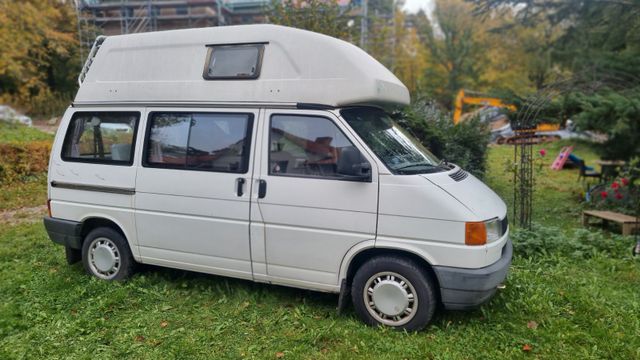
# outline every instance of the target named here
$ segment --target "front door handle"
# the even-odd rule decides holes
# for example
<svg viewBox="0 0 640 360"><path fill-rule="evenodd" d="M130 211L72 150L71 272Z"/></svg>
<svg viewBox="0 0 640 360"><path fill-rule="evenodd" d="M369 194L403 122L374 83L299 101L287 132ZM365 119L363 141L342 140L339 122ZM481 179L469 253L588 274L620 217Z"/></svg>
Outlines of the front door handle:
<svg viewBox="0 0 640 360"><path fill-rule="evenodd" d="M258 193L258 198L261 199L265 197L266 196L267 184L265 180L259 180Z"/></svg>
<svg viewBox="0 0 640 360"><path fill-rule="evenodd" d="M244 185L245 183L245 179L243 178L237 178L236 181L236 189L237 195L238 197L242 197L244 193L243 190Z"/></svg>

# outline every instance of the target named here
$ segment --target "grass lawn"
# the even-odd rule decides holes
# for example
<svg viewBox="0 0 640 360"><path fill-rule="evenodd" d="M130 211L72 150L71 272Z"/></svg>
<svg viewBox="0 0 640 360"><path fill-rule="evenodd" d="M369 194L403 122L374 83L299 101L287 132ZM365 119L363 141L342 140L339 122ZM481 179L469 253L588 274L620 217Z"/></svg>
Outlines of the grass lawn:
<svg viewBox="0 0 640 360"><path fill-rule="evenodd" d="M5 123L7 122L0 121L0 143L13 142L19 142L23 143L41 140L53 140L54 135L46 133L35 128L26 126L21 124Z"/></svg>
<svg viewBox="0 0 640 360"><path fill-rule="evenodd" d="M15 184L0 184L0 211L34 206L45 205L47 200L47 191L46 174L42 174L42 175L35 177L29 181Z"/></svg>
<svg viewBox="0 0 640 360"><path fill-rule="evenodd" d="M534 169L536 188L534 195L533 206L534 221L546 225L558 226L564 229L569 229L581 226L580 218L583 207L581 203L584 196L586 184L578 182L578 169L567 169L560 171L550 170L551 165L563 146L574 145L573 153L585 160L586 165L593 166L598 157L588 143L559 141L557 142L536 145L534 148L537 164ZM505 174L508 164L513 162L513 146L493 146L490 150L485 181L496 191L500 194L509 207L511 216L513 209L513 182L512 175ZM543 158L538 152L543 149L547 152Z"/></svg>
<svg viewBox="0 0 640 360"><path fill-rule="evenodd" d="M25 358L134 358L138 359L177 358L337 359L354 358L424 359L531 358L603 358L640 359L640 260L630 257L631 239L589 231L589 236L609 245L593 247L583 256L562 252L526 257L516 255L506 286L491 302L472 312L440 312L426 330L418 333L406 333L362 325L351 308L343 315L336 315L337 296L168 269L146 267L129 282L109 283L86 276L80 264L66 266L62 248L51 243L40 223L6 226L0 223L0 359ZM571 238L579 226L580 190L576 171L550 172L545 164L538 178L534 220ZM491 148L487 181L509 202L511 185L503 170L505 161L512 156L512 147ZM575 151L590 163L596 155L581 144ZM547 145L547 164L553 160L560 144ZM34 205L41 205L40 199L34 199Z"/></svg>

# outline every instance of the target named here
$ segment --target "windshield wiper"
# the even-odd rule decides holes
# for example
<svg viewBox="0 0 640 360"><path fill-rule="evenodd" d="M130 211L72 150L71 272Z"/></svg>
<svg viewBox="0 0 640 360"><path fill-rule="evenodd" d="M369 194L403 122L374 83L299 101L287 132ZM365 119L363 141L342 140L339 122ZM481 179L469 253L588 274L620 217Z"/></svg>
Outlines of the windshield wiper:
<svg viewBox="0 0 640 360"><path fill-rule="evenodd" d="M431 163L425 162L421 162L417 163L412 163L393 169L397 171L405 169L412 167L421 166L435 167L436 166Z"/></svg>

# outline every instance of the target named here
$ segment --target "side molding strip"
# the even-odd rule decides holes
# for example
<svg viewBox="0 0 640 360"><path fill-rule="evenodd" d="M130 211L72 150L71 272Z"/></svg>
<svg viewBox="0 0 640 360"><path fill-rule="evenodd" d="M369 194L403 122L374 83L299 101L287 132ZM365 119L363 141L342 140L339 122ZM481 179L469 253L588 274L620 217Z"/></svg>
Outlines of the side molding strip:
<svg viewBox="0 0 640 360"><path fill-rule="evenodd" d="M87 191L100 192L116 194L129 195L135 195L135 189L131 188L125 188L104 186L94 185L90 185L70 183L52 181L51 186L55 188L59 188L76 190Z"/></svg>

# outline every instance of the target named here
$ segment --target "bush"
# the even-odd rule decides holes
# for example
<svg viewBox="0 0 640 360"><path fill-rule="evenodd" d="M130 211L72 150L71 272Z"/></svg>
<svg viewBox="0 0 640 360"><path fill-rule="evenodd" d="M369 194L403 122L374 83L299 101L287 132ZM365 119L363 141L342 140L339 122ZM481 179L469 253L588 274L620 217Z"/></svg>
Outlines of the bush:
<svg viewBox="0 0 640 360"><path fill-rule="evenodd" d="M27 181L32 178L34 179L47 172L49 156L51 149L51 141L36 141L28 143L0 143L0 184L7 184Z"/></svg>
<svg viewBox="0 0 640 360"><path fill-rule="evenodd" d="M531 258L551 256L558 256L579 259L588 258L600 253L621 257L625 255L633 244L629 238L618 234L606 234L599 230L583 229L576 229L571 233L565 233L561 229L554 227L547 227L534 224L531 230L521 229L517 229L511 233L511 238L513 242L515 255L527 258Z"/></svg>
<svg viewBox="0 0 640 360"><path fill-rule="evenodd" d="M450 114L442 112L435 104L430 102L419 101L398 115L399 122L410 130L421 142L439 158L455 163L476 176L482 178L486 169L487 147L490 140L490 133L488 128L477 119L472 119L468 121L454 125Z"/></svg>

